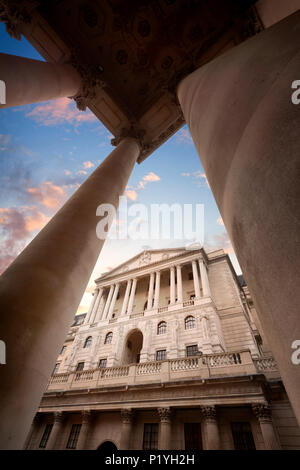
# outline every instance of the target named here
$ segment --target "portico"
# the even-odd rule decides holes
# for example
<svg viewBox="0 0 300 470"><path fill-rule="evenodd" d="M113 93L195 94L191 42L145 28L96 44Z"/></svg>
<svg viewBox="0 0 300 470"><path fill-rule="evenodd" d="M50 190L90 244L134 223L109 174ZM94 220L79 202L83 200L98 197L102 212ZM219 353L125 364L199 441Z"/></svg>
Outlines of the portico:
<svg viewBox="0 0 300 470"><path fill-rule="evenodd" d="M137 2L133 2L129 13L133 30L125 35L125 44L120 45L124 12L111 9L108 2L100 2L94 12L88 4L73 15L68 13L63 2L47 6L34 2L0 2L0 16L10 34L18 38L23 33L44 57L46 62L0 54L0 79L6 83L6 102L1 108L63 97L73 97L82 111L88 106L113 134L115 149L1 276L1 334L7 349L7 366L1 368L0 411L0 446L5 449L21 448L57 355L104 242L96 237L96 210L101 203L110 203L116 208L136 162L140 163L187 122L223 219L256 302L260 319L272 348L295 413L300 421L300 368L291 362L291 345L300 335L297 294L286 279L299 279L298 252L299 221L295 219L299 203L297 168L299 161L299 109L290 101L291 84L298 76L300 59L298 50L300 13L287 1L287 10L279 9L274 25L269 29L267 2L260 0L255 10L253 1L244 2L228 1L226 5L216 0L213 11L203 2L183 16L181 2L161 2L161 7L144 18L136 18ZM182 283L184 265L178 261L157 266L142 276L149 281L145 314L154 310L177 308L192 300L184 298ZM132 273L115 280L114 284L99 283L85 325L112 320L121 287L126 287L120 316L124 318L140 313L134 307L140 279ZM191 256L189 264L192 274L194 303L210 300L211 294L206 259ZM155 56L152 49L159 31L169 20L175 21L159 48L162 53ZM163 306L161 294L166 273L169 281L169 304ZM52 440L63 424L58 415L53 423ZM216 447L217 440L211 419L207 426ZM164 420L164 440L168 443L169 417ZM175 17L187 18L185 24L176 24ZM91 40L96 31L100 42ZM274 438L265 430L271 445ZM110 31L106 30L108 23L114 25ZM152 81L147 88L150 70ZM24 404L24 395L31 398ZM81 27L74 23L77 17Z"/></svg>

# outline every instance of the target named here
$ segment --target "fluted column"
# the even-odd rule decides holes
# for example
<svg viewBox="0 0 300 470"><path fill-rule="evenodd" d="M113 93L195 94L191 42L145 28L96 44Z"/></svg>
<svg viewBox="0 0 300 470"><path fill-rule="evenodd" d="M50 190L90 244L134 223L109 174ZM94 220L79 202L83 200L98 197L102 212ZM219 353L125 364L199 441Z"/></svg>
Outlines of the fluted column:
<svg viewBox="0 0 300 470"><path fill-rule="evenodd" d="M99 302L97 308L95 312L95 317L94 322L96 323L102 320L104 307L104 288L101 288L101 297L99 298Z"/></svg>
<svg viewBox="0 0 300 470"><path fill-rule="evenodd" d="M259 422L266 450L280 450L281 446L279 441L276 435L272 419L271 409L269 405L265 404L253 404L252 407L254 413Z"/></svg>
<svg viewBox="0 0 300 470"><path fill-rule="evenodd" d="M170 268L170 303L171 305L175 303L175 268L176 267L172 266Z"/></svg>
<svg viewBox="0 0 300 470"><path fill-rule="evenodd" d="M92 414L90 410L83 410L81 413L81 427L76 448L78 450L86 450L87 448L87 440L89 432L90 432L92 419Z"/></svg>
<svg viewBox="0 0 300 470"><path fill-rule="evenodd" d="M110 288L106 301L105 306L103 312L103 316L102 314L103 319L105 319L107 318L110 305L113 294L114 289L114 285L111 285Z"/></svg>
<svg viewBox="0 0 300 470"><path fill-rule="evenodd" d="M121 412L121 418L122 424L121 433L120 446L120 450L128 450L130 449L130 445L132 434L132 429L134 413L132 409L128 408L129 409L122 409Z"/></svg>
<svg viewBox="0 0 300 470"><path fill-rule="evenodd" d="M120 284L118 283L116 284L115 285L114 291L111 302L109 309L108 318L111 318L112 316L115 305L119 290Z"/></svg>
<svg viewBox="0 0 300 470"><path fill-rule="evenodd" d="M116 209L119 203L119 195L123 193L134 165L139 154L139 144L133 139L126 137L89 177L0 277L0 323L1 339L5 342L8 354L7 366L0 368L0 448L9 449L21 449L27 433L46 386L58 353L64 340L89 278L103 246L105 234L96 229L99 224L99 219L96 215L99 206L109 204ZM19 407L25 396L29 397L26 406Z"/></svg>
<svg viewBox="0 0 300 470"><path fill-rule="evenodd" d="M132 281L130 278L127 282L126 290L125 293L122 308L121 312L121 316L122 316L126 315L128 303L129 296L131 287Z"/></svg>
<svg viewBox="0 0 300 470"><path fill-rule="evenodd" d="M147 309L147 310L152 309L153 303L153 295L154 283L154 279L155 273L153 272L151 273L150 274L149 290L148 292Z"/></svg>
<svg viewBox="0 0 300 470"><path fill-rule="evenodd" d="M177 265L176 267L177 271L177 301L178 303L182 303L183 301L182 281L181 266L182 265Z"/></svg>
<svg viewBox="0 0 300 470"><path fill-rule="evenodd" d="M130 296L129 300L128 309L128 314L130 315L132 313L134 301L136 288L137 280L138 279L133 279L132 283Z"/></svg>
<svg viewBox="0 0 300 470"><path fill-rule="evenodd" d="M195 295L196 298L200 298L201 294L200 293L200 288L198 272L197 264L195 260L193 260L192 263L193 279L194 283Z"/></svg>
<svg viewBox="0 0 300 470"><path fill-rule="evenodd" d="M94 309L93 308L93 312L91 316L91 320L90 322L91 324L96 323L99 317L99 308L103 293L103 288L101 288L98 290L98 294Z"/></svg>
<svg viewBox="0 0 300 470"><path fill-rule="evenodd" d="M172 448L171 441L171 409L168 407L161 407L163 408L158 408L158 412L160 419L160 429L159 438L158 449L161 450L169 450Z"/></svg>
<svg viewBox="0 0 300 470"><path fill-rule="evenodd" d="M0 53L0 68L1 74L0 79L4 81L6 85L6 104L0 104L0 109L3 108L43 101L64 97L70 97L76 95L80 88L81 83L81 79L77 71L69 64L57 64Z"/></svg>
<svg viewBox="0 0 300 470"><path fill-rule="evenodd" d="M89 308L88 312L85 319L84 324L89 324L91 316L92 316L94 307L96 302L99 290L100 289L96 288L93 293L93 296L92 301Z"/></svg>
<svg viewBox="0 0 300 470"><path fill-rule="evenodd" d="M216 415L216 411L215 406L201 406L201 410L202 416L204 422L205 430L204 442L205 446L205 450L220 450L220 441L219 430Z"/></svg>
<svg viewBox="0 0 300 470"><path fill-rule="evenodd" d="M300 290L294 288L293 279L299 279L299 263L294 261L300 259L299 184L300 135L299 128L299 105L293 104L292 97L295 92L291 85L299 78L300 51L299 46L300 11L299 11L228 51L198 69L182 80L177 89L178 98L206 175L251 293L255 301L258 316L279 368L280 374L300 425L300 368L296 361L291 361L292 346L300 337L299 307L300 303Z"/></svg>
<svg viewBox="0 0 300 470"><path fill-rule="evenodd" d="M160 271L156 271L155 288L154 305L153 305L155 309L159 307L159 303L160 289Z"/></svg>
<svg viewBox="0 0 300 470"><path fill-rule="evenodd" d="M208 277L206 265L204 263L202 259L200 259L198 260L199 264L200 272L202 286L203 292L203 296L206 297L210 297L211 295L211 294Z"/></svg>
<svg viewBox="0 0 300 470"><path fill-rule="evenodd" d="M59 411L58 411L54 413L54 420L53 425L47 444L46 449L51 450L56 449L56 443L59 436L61 434L62 426L64 418L64 413Z"/></svg>

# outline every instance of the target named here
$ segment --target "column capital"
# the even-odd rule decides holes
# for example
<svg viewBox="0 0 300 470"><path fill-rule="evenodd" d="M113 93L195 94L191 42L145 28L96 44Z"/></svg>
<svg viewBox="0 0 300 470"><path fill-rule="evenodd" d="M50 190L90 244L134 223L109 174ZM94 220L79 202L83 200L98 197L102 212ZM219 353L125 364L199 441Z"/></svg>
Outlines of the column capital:
<svg viewBox="0 0 300 470"><path fill-rule="evenodd" d="M65 417L65 413L62 411L57 411L53 413L54 417L54 423L62 423Z"/></svg>
<svg viewBox="0 0 300 470"><path fill-rule="evenodd" d="M268 404L254 403L256 404L252 404L252 409L255 415L259 422L271 422L272 420L272 414L270 405Z"/></svg>
<svg viewBox="0 0 300 470"><path fill-rule="evenodd" d="M134 412L135 411L131 409L133 408L123 408L125 409L121 409L121 415L122 423L131 424L133 420Z"/></svg>
<svg viewBox="0 0 300 470"><path fill-rule="evenodd" d="M214 405L209 405L207 406L200 406L202 416L205 421L216 421L216 409Z"/></svg>
<svg viewBox="0 0 300 470"><path fill-rule="evenodd" d="M0 7L0 21L4 22L6 31L13 39L21 40L22 28L23 24L28 24L32 21L32 17L29 6L30 2L26 1L19 2L21 1L2 0Z"/></svg>
<svg viewBox="0 0 300 470"><path fill-rule="evenodd" d="M157 409L160 419L161 422L168 422L168 424L171 420L172 411L170 407L159 407Z"/></svg>
<svg viewBox="0 0 300 470"><path fill-rule="evenodd" d="M82 410L81 413L82 424L89 424L91 420L92 416L92 414L91 410Z"/></svg>

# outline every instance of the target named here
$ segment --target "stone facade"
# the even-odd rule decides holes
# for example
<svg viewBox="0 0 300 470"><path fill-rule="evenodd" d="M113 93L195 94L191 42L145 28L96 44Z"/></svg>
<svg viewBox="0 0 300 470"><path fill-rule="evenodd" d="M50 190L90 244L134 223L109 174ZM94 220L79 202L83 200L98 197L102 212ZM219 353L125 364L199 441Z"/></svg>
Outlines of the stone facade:
<svg viewBox="0 0 300 470"><path fill-rule="evenodd" d="M63 449L67 448L88 449L106 448L131 449L251 449L300 449L300 433L271 352L264 338L248 288L236 275L229 258L222 250L207 253L203 250L167 249L145 251L97 279L93 298L88 313L76 316L57 361L25 445L27 449L48 448Z"/></svg>

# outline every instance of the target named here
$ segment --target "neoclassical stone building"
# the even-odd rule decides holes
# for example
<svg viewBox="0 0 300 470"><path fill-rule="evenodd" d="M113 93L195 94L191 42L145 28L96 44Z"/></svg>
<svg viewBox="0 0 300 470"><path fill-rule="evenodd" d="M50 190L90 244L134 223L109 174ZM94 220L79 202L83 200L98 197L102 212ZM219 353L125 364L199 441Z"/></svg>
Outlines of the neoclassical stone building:
<svg viewBox="0 0 300 470"><path fill-rule="evenodd" d="M241 276L237 277L229 258L222 250L207 253L203 250L177 249L145 251L97 279L93 299L87 314L77 315L63 345L26 442L25 449L96 449L100 448L141 449L300 449L300 431L284 388L275 362L260 325L249 291Z"/></svg>

